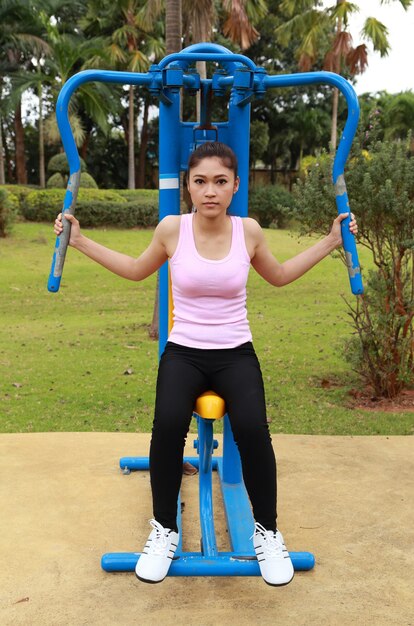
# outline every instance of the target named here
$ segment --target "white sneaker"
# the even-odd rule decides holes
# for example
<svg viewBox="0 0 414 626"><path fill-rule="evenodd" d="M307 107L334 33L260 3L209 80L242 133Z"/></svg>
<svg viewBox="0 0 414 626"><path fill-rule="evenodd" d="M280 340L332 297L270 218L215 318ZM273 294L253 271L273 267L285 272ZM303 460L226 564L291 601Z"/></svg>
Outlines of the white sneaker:
<svg viewBox="0 0 414 626"><path fill-rule="evenodd" d="M265 582L270 585L277 586L287 585L294 578L294 568L288 552L284 543L282 534L278 531L266 530L260 523L255 523L255 531L252 537L253 543L260 569L261 574Z"/></svg>
<svg viewBox="0 0 414 626"><path fill-rule="evenodd" d="M142 554L139 558L135 570L136 576L142 581L150 583L157 583L163 581L167 574L178 545L179 538L179 534L172 530L164 527L153 518L150 522L153 529L150 534L147 541Z"/></svg>

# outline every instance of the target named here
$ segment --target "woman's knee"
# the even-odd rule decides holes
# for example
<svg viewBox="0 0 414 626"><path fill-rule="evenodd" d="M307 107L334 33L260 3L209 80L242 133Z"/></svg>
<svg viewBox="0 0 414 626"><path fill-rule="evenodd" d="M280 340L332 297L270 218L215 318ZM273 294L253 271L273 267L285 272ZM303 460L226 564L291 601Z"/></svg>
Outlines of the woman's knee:
<svg viewBox="0 0 414 626"><path fill-rule="evenodd" d="M242 446L246 446L253 449L258 450L262 449L263 446L271 445L271 437L268 425L266 420L260 421L249 419L242 420L230 420L234 438L239 447Z"/></svg>

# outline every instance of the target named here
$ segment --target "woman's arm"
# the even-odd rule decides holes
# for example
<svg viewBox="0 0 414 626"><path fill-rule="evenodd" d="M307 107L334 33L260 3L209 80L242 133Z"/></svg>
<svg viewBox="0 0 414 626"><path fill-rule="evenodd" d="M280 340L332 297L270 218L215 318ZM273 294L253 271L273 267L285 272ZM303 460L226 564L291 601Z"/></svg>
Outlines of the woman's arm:
<svg viewBox="0 0 414 626"><path fill-rule="evenodd" d="M343 219L347 218L348 213L340 214L334 221L329 235L312 246L294 257L280 264L273 255L268 247L262 230L257 223L251 223L255 220L249 220L248 231L255 244L251 262L256 271L268 282L273 285L278 287L286 285L294 281L300 277L313 267L330 253L342 244L341 229L340 225ZM350 223L350 230L353 234L357 234L357 225L354 217Z"/></svg>
<svg viewBox="0 0 414 626"><path fill-rule="evenodd" d="M158 224L154 232L152 241L143 253L137 259L108 248L86 237L81 233L79 222L74 216L68 214L63 216L71 222L71 232L69 245L78 250L113 273L130 280L139 281L144 279L156 271L168 259L166 242L172 226L171 221L167 218ZM54 232L59 236L63 229L61 213L54 224Z"/></svg>

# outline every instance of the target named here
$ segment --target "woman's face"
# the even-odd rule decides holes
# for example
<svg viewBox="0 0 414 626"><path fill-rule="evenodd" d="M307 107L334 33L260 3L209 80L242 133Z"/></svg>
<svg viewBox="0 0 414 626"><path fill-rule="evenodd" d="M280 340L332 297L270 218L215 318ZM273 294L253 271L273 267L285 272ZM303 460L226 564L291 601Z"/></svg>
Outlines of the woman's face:
<svg viewBox="0 0 414 626"><path fill-rule="evenodd" d="M194 206L200 214L210 217L215 217L221 213L225 214L234 194L238 190L239 184L239 177L235 178L234 171L225 166L220 158L216 157L209 157L202 160L197 165L190 169L188 177L188 189Z"/></svg>

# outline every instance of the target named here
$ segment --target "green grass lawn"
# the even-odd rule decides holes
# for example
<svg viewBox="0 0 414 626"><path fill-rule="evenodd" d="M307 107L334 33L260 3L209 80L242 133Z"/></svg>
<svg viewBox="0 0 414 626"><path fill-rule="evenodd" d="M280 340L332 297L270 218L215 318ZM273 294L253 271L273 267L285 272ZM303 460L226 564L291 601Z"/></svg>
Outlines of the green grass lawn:
<svg viewBox="0 0 414 626"><path fill-rule="evenodd" d="M69 250L60 292L52 295L46 289L54 242L51 225L25 223L16 225L12 237L0 241L0 432L71 431L149 431L151 426L159 345L147 336L152 316L155 286L155 276L141 283L129 282L116 277L73 250ZM347 434L413 434L414 412L392 413L357 410L349 407L349 390L359 383L342 356L342 343L352 332L341 293L351 298L346 270L339 259L327 258L298 282L282 289L274 289L251 271L248 287L250 321L265 381L271 429L274 433ZM137 256L151 240L151 231L107 229L94 231L92 236L103 244ZM286 231L268 230L266 234L272 250L279 260L284 260L311 244ZM329 386L322 386L322 380L330 380Z"/></svg>

